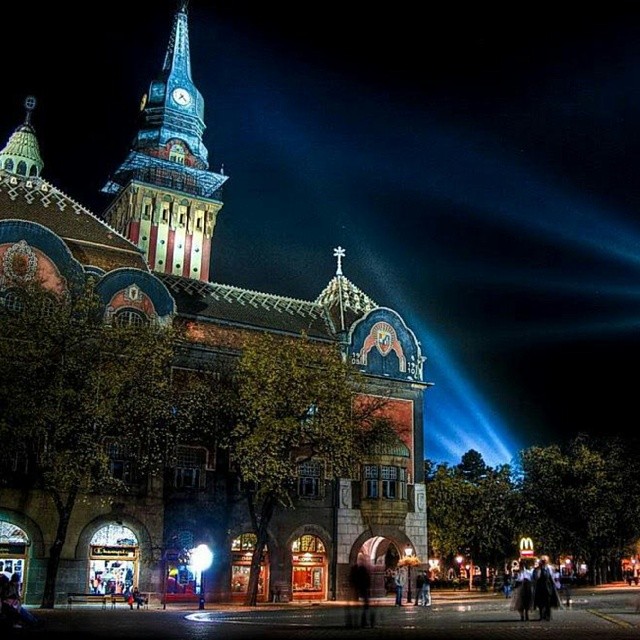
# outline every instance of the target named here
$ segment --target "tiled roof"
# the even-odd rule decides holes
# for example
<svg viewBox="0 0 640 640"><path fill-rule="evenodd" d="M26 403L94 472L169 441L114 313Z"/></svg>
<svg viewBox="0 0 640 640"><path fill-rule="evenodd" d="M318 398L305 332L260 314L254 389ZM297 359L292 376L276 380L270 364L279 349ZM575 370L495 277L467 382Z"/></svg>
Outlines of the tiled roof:
<svg viewBox="0 0 640 640"><path fill-rule="evenodd" d="M11 219L27 220L45 226L67 242L74 256L83 264L90 264L107 269L116 266L129 266L149 271L142 253L138 248L90 211L41 178L37 177L28 178L14 175L0 170L0 220ZM105 261L99 258L102 251L112 256Z"/></svg>
<svg viewBox="0 0 640 640"><path fill-rule="evenodd" d="M333 341L335 338L327 321L326 309L318 303L253 291L216 283L207 283L178 276L155 273L165 284L176 301L179 313L200 318L205 321L212 321L258 329L277 331L299 335L304 332L311 338Z"/></svg>
<svg viewBox="0 0 640 640"><path fill-rule="evenodd" d="M357 319L378 306L372 299L352 283L342 274L337 274L329 283L317 298L315 302L325 308L330 316L335 331L339 332L348 329Z"/></svg>

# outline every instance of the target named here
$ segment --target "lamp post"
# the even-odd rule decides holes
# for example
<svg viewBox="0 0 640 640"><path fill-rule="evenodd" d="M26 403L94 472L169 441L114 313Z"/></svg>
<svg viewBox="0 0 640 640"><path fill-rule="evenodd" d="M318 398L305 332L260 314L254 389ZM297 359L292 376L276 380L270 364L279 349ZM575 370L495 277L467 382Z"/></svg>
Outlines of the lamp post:
<svg viewBox="0 0 640 640"><path fill-rule="evenodd" d="M412 592L411 588L412 584L411 579L411 569L412 563L413 547L407 546L404 551L405 551L405 563L407 566L408 571L407 582L408 582L407 589L407 602L408 604L412 602Z"/></svg>
<svg viewBox="0 0 640 640"><path fill-rule="evenodd" d="M201 544L193 550L191 557L193 566L196 571L200 573L200 582L199 609L201 610L205 608L205 584L204 573L211 565L213 558L213 554L206 544Z"/></svg>

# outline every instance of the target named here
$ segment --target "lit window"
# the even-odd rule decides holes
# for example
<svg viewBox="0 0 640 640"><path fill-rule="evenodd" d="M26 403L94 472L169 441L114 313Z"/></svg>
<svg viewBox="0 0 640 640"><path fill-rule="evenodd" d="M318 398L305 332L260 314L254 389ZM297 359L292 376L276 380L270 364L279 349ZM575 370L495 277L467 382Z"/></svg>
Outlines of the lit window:
<svg viewBox="0 0 640 640"><path fill-rule="evenodd" d="M239 536L232 541L232 551L252 551L255 549L257 542L257 536L252 533L244 533Z"/></svg>
<svg viewBox="0 0 640 640"><path fill-rule="evenodd" d="M293 553L325 553L325 548L323 542L318 536L307 534L293 541L291 549Z"/></svg>

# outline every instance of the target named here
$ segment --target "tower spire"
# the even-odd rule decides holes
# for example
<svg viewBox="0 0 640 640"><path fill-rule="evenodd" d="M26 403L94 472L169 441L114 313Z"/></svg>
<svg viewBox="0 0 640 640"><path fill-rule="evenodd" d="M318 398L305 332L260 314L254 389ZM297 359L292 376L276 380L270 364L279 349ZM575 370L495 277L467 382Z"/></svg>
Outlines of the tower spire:
<svg viewBox="0 0 640 640"><path fill-rule="evenodd" d="M179 0L161 70L141 102L141 124L126 160L119 166L101 191L116 196L105 212L104 217L111 225L142 249L151 268L155 271L206 281L209 276L212 238L218 212L222 207L222 187L228 176L209 170L208 152L203 142L204 124L204 99L193 82L191 70L187 8L187 0Z"/></svg>
<svg viewBox="0 0 640 640"><path fill-rule="evenodd" d="M6 145L0 152L0 167L8 172L27 177L38 177L44 165L40 155L39 146L35 131L31 124L31 115L36 105L36 99L32 96L28 96L24 101L25 113L25 119L23 124L18 127L10 137Z"/></svg>
<svg viewBox="0 0 640 640"><path fill-rule="evenodd" d="M191 70L187 12L188 0L179 0L178 5L178 9L174 18L173 26L168 45L163 66L163 73L169 74L175 68L191 81Z"/></svg>

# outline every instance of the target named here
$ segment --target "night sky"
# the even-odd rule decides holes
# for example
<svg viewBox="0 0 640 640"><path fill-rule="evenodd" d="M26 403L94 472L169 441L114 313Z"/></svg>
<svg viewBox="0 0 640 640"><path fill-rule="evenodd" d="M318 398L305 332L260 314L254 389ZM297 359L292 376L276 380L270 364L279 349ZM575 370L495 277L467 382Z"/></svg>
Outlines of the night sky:
<svg viewBox="0 0 640 640"><path fill-rule="evenodd" d="M425 405L426 458L455 464L470 447L480 451L490 465L505 463L523 447L564 441L581 432L612 435L636 428L636 367L640 357L640 269L640 88L640 3L615 1L573 10L549 3L492 8L485 3L397 3L381 7L340 3L266 3L193 0L190 6L190 35L193 78L205 100L206 139L211 169L229 175L213 244L212 281L304 299L315 299L336 271L333 247L345 247L344 274L379 304L397 310L417 335L426 356L425 379L434 383ZM176 4L171 0L128 2L112 0L100 10L71 3L21 4L3 8L4 81L0 109L0 138L3 142L24 118L23 101L30 93L39 101L33 119L45 165L42 176L99 215L107 203L98 191L126 155L136 129L139 101L162 66Z"/></svg>

